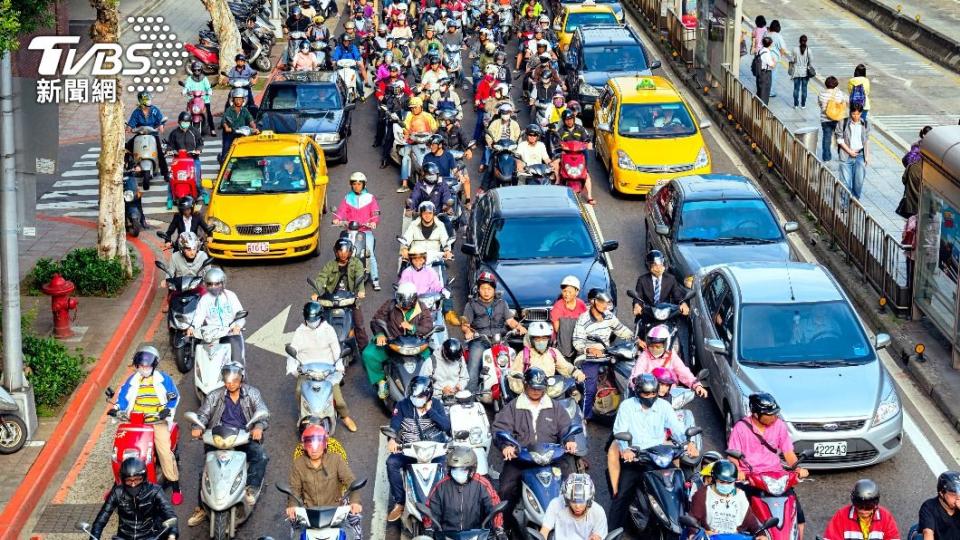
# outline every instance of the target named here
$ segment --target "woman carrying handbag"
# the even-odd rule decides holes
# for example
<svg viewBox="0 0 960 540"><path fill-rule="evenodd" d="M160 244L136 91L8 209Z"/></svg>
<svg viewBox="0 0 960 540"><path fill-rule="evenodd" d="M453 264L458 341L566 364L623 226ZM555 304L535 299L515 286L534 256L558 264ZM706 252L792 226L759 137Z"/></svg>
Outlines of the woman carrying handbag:
<svg viewBox="0 0 960 540"><path fill-rule="evenodd" d="M794 109L806 109L806 103L808 92L808 83L809 79L815 76L816 72L813 65L809 47L807 45L807 35L801 35L799 39L799 45L793 49L790 62L788 68L788 73L792 80L794 85L793 96Z"/></svg>

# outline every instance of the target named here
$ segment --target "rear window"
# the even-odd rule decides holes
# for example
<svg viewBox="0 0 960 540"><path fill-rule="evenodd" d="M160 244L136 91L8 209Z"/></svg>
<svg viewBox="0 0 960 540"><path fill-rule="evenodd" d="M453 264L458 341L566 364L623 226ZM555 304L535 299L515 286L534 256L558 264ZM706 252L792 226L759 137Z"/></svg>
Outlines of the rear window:
<svg viewBox="0 0 960 540"><path fill-rule="evenodd" d="M590 13L573 13L568 15L564 31L568 33L572 32L578 27L594 25L599 25L618 24L618 20L613 13L605 12L592 12Z"/></svg>
<svg viewBox="0 0 960 540"><path fill-rule="evenodd" d="M342 109L342 102L339 90L334 84L312 84L310 85L292 85L276 86L269 88L264 100L265 104L264 108L268 110L295 110L299 111L320 110L333 110Z"/></svg>

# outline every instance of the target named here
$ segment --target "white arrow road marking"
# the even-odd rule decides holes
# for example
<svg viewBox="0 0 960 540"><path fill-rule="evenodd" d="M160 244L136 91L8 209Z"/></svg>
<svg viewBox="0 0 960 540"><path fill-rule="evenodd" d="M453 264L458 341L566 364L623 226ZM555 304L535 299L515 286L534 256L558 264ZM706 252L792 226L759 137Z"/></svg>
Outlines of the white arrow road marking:
<svg viewBox="0 0 960 540"><path fill-rule="evenodd" d="M386 447L387 441L386 436L381 433L378 440L378 452L376 473L374 487L374 510L371 521L370 538L385 538L388 498L389 500L389 485L386 470Z"/></svg>
<svg viewBox="0 0 960 540"><path fill-rule="evenodd" d="M254 345L260 348L285 357L285 345L291 341L293 336L294 332L284 333L284 329L292 306L289 305L276 316L265 324L248 338L246 338L246 343Z"/></svg>

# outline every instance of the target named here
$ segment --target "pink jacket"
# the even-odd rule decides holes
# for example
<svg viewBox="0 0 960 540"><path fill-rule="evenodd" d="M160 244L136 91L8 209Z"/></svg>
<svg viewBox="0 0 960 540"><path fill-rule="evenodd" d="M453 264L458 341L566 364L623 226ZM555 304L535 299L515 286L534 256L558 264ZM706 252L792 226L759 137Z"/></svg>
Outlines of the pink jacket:
<svg viewBox="0 0 960 540"><path fill-rule="evenodd" d="M379 206L376 198L365 190L358 195L351 191L346 195L335 212L335 216L341 221L358 221L361 225L361 230L365 232L371 230L367 225L369 223L379 223Z"/></svg>
<svg viewBox="0 0 960 540"><path fill-rule="evenodd" d="M639 355L631 372L630 376L630 380L639 375L652 372L656 367L662 367L672 370L675 375L681 384L691 389L700 385L696 378L687 366L683 363L682 359L671 351L666 351L661 359L656 359L646 351Z"/></svg>

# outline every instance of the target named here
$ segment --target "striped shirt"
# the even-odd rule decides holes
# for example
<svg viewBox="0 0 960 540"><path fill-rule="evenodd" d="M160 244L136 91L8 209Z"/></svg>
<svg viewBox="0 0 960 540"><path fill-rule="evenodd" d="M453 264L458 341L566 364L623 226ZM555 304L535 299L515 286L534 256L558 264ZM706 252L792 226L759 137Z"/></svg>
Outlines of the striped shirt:
<svg viewBox="0 0 960 540"><path fill-rule="evenodd" d="M611 345L614 336L624 339L633 339L633 332L619 321L611 312L605 312L599 321L593 317L592 310L588 310L579 316L573 334L573 346L581 355L593 341L590 337L602 339L604 345Z"/></svg>
<svg viewBox="0 0 960 540"><path fill-rule="evenodd" d="M153 374L149 377L142 377L139 386L137 396L134 403L133 412L145 414L145 422L155 422L159 421L158 413L162 410L163 406L156 392L153 380Z"/></svg>

